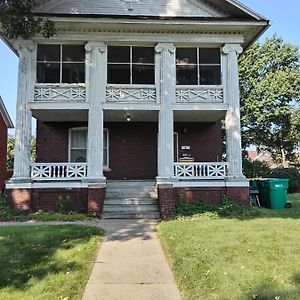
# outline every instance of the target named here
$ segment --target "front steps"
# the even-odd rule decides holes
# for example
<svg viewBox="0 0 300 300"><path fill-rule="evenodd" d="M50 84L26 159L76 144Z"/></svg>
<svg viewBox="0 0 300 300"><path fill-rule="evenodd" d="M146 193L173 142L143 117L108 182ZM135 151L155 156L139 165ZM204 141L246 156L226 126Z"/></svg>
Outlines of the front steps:
<svg viewBox="0 0 300 300"><path fill-rule="evenodd" d="M158 205L156 186L154 181L108 181L106 189L106 197L104 201L103 212L102 217L106 219L157 219L160 217Z"/></svg>

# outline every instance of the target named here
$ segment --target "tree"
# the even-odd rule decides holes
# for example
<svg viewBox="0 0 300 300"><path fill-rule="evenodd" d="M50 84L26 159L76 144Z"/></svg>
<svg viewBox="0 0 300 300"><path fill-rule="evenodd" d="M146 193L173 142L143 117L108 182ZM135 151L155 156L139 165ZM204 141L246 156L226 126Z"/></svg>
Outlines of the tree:
<svg viewBox="0 0 300 300"><path fill-rule="evenodd" d="M267 40L262 44L256 43L241 56L239 63L241 95L241 114L242 136L243 144L244 148L252 144L256 145L261 150L267 150L277 162L286 165L287 160L295 160L295 155L294 151L300 140L300 118L299 113L294 113L295 105L300 103L300 56L297 47L293 45L284 43L279 36L275 35Z"/></svg>
<svg viewBox="0 0 300 300"><path fill-rule="evenodd" d="M14 154L15 140L13 136L9 136L8 138L7 149L7 168L9 169L13 169L14 163ZM36 160L36 137L34 136L32 136L31 141L31 162L35 162Z"/></svg>
<svg viewBox="0 0 300 300"><path fill-rule="evenodd" d="M28 39L32 38L36 34L41 33L44 37L49 38L55 34L55 29L54 22L46 18L36 16L33 12L36 4L36 0L0 0L0 35L2 35L9 39L15 39L19 38Z"/></svg>

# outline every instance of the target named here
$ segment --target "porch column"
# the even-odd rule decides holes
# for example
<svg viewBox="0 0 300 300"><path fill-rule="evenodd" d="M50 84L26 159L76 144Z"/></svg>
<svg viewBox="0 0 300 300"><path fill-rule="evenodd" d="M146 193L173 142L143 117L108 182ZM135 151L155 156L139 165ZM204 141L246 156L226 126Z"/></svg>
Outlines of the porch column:
<svg viewBox="0 0 300 300"><path fill-rule="evenodd" d="M156 66L157 70L156 73L158 90L161 106L159 113L158 138L158 174L157 181L162 183L170 181L174 174L174 147L173 134L174 130L172 105L175 101L176 70L175 67L175 48L173 44L169 43L160 43L155 47L156 55Z"/></svg>
<svg viewBox="0 0 300 300"><path fill-rule="evenodd" d="M31 130L32 114L29 105L29 101L33 100L34 94L34 86L36 74L36 46L32 41L22 40L15 43L15 48L18 52L19 56L19 61L17 94L16 117L15 138L14 161L14 169L12 181L30 181L30 167L31 145Z"/></svg>
<svg viewBox="0 0 300 300"><path fill-rule="evenodd" d="M227 64L226 69L227 73L226 92L226 100L228 105L228 109L226 115L225 121L226 139L226 154L228 165L228 179L241 179L245 178L242 171L242 159L241 136L240 113L240 99L239 88L238 65L238 55L242 53L243 50L241 46L236 44L227 44L223 47L223 51L227 56Z"/></svg>
<svg viewBox="0 0 300 300"><path fill-rule="evenodd" d="M106 63L107 59L106 54L106 45L101 42L88 42L85 47L86 51L86 82L87 98L89 103L88 126L88 145L87 150L88 176L88 180L94 182L105 181L105 178L103 174L103 102L105 102L106 92Z"/></svg>

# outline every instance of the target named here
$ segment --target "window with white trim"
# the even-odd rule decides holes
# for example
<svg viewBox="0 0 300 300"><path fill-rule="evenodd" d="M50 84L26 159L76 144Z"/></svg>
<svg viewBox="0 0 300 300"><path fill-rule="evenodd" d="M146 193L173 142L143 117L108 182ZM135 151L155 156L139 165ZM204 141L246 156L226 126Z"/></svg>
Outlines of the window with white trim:
<svg viewBox="0 0 300 300"><path fill-rule="evenodd" d="M69 162L86 162L87 160L87 140L88 132L86 127L83 127L79 128L74 128L70 129L69 134ZM104 168L108 168L109 162L109 146L108 133L108 129L105 128L103 132L103 166Z"/></svg>
<svg viewBox="0 0 300 300"><path fill-rule="evenodd" d="M221 85L221 57L220 48L201 48L198 47L194 48L176 48L176 85Z"/></svg>
<svg viewBox="0 0 300 300"><path fill-rule="evenodd" d="M107 82L111 84L155 84L155 74L154 51L154 47L121 46L108 46L108 53L107 76Z"/></svg>
<svg viewBox="0 0 300 300"><path fill-rule="evenodd" d="M37 83L85 83L85 50L83 45L59 45L41 44L37 46Z"/></svg>

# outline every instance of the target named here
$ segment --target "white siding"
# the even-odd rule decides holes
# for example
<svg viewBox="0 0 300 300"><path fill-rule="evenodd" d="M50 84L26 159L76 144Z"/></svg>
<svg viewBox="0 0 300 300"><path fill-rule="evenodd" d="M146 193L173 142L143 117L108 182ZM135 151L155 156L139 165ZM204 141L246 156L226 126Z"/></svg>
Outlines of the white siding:
<svg viewBox="0 0 300 300"><path fill-rule="evenodd" d="M57 0L53 0L35 10L36 12L47 13L71 14L100 15L150 16L173 17L222 17L226 15L211 7L203 1L195 0L72 0L66 0L62 1ZM132 1L133 10L129 10L130 3Z"/></svg>

